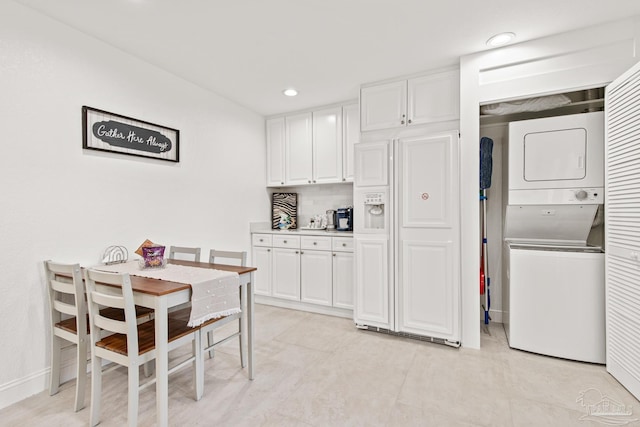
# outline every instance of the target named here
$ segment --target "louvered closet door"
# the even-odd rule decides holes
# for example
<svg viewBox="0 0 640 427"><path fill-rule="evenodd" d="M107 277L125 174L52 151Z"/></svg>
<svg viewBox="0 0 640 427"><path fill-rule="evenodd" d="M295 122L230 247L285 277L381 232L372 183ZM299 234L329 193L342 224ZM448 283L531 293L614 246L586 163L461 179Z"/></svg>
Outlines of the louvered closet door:
<svg viewBox="0 0 640 427"><path fill-rule="evenodd" d="M640 63L630 70L607 87L605 104L607 136L605 171L606 177L605 204L606 222L606 362L608 371L640 400Z"/></svg>

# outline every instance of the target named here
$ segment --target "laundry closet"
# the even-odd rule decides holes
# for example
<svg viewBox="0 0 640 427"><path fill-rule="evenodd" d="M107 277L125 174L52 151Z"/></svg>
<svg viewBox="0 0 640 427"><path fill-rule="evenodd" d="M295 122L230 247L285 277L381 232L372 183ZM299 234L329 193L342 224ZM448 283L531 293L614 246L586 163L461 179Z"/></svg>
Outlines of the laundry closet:
<svg viewBox="0 0 640 427"><path fill-rule="evenodd" d="M488 261L484 273L489 279L488 298L483 298L483 309L493 302L501 308L500 315L510 347L546 355L596 363L605 363L604 195L604 88L590 89L483 105L480 109L480 136L493 140L491 183L486 191L486 242Z"/></svg>
<svg viewBox="0 0 640 427"><path fill-rule="evenodd" d="M461 182L470 183L461 188L461 217L462 257L467 261L461 266L463 317L463 345L480 347L482 329L481 296L477 286L481 254L480 204L478 198L480 163L479 143L482 136L494 138L492 184L488 192L488 239L491 286L491 313L494 322L505 321L512 342L514 337L513 275L514 259L509 259L503 248L505 238L527 231L527 240L535 240L534 225L564 214L566 208L582 205L585 213L595 209L594 217L563 222L550 237L557 240L570 240L566 234L556 239L560 232L573 234L575 227L585 231L588 227L578 224L591 222L587 236L578 235L582 248L598 245L597 240L603 241L604 261L605 359L607 371L636 397L640 397L640 365L636 356L640 343L640 199L640 58L636 47L640 41L640 20L629 19L461 57L461 105L460 124L462 142L460 160ZM597 113L604 108L604 239L598 236L599 198L590 184L582 188L560 188L565 197L570 195L573 200L564 199L564 208L537 209L541 221L516 221L515 224L527 224L528 230L511 229L507 207L510 195L508 185L503 188L504 176L509 170L510 156L506 122L519 123L542 116L570 117L569 112L582 116ZM504 101L515 101L562 93L572 99L569 104L516 120L480 117L479 107ZM583 288L574 288L572 294L576 300L560 298L558 287L544 291L539 278L528 286L533 292L528 305L531 310L529 327L543 326L546 310L544 302L568 301L575 306L584 295ZM587 157L574 156L575 163L555 181L566 182L582 177L581 166L590 170ZM543 165L542 170L553 170L535 155L531 164L523 163L522 179L540 184L542 176L525 169L532 165ZM567 275L560 283L584 284L584 265L565 270ZM537 130L533 130L534 153L543 154L549 152L549 140ZM535 348L527 351L580 360L576 355L562 354L563 346L552 346L550 351L535 343ZM575 333L582 337L593 333L591 323L573 326L572 332L554 333L556 340ZM503 284L502 270L511 272L509 286ZM590 90L605 88L603 102L599 92L593 100ZM566 309L561 318L570 318L575 314ZM545 261L562 258L545 253ZM575 137L574 126L564 129ZM539 275L544 266L530 269ZM519 199L518 206L531 206ZM527 340L542 334L527 334ZM573 138L574 148L581 145ZM549 189L537 188L543 194Z"/></svg>

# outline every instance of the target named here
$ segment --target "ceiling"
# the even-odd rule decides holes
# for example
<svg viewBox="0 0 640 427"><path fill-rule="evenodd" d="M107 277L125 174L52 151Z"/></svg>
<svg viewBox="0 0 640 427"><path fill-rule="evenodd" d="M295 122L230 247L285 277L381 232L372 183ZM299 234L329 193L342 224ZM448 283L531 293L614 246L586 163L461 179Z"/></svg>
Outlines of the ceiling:
<svg viewBox="0 0 640 427"><path fill-rule="evenodd" d="M233 101L265 116L355 99L361 84L457 64L460 56L488 49L485 43L490 36L503 31L515 32L519 42L640 14L640 0L618 0L611 2L596 0L538 0L534 1L488 0L165 0L13 0L20 3ZM284 97L282 90L293 86L300 92L296 98Z"/></svg>

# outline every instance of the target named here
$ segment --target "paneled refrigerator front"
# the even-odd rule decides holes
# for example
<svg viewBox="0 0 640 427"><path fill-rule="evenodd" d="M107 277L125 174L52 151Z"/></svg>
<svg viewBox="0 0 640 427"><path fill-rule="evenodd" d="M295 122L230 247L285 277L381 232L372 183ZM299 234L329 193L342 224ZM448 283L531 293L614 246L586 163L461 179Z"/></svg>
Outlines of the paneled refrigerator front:
<svg viewBox="0 0 640 427"><path fill-rule="evenodd" d="M459 250L458 131L450 131L377 141L360 143L355 147L356 170L354 185L354 230L356 267L354 320L358 327L387 331L404 335L433 338L447 344L458 346L460 341L459 272L457 268Z"/></svg>

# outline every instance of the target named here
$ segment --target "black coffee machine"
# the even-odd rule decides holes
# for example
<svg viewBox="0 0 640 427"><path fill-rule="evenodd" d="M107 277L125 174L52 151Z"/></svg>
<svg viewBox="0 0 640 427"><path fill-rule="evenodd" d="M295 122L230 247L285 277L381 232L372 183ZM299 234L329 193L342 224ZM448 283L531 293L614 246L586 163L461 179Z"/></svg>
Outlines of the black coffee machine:
<svg viewBox="0 0 640 427"><path fill-rule="evenodd" d="M335 215L335 226L336 231L353 231L353 207L347 207L345 208L337 208Z"/></svg>

